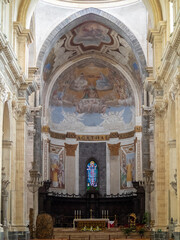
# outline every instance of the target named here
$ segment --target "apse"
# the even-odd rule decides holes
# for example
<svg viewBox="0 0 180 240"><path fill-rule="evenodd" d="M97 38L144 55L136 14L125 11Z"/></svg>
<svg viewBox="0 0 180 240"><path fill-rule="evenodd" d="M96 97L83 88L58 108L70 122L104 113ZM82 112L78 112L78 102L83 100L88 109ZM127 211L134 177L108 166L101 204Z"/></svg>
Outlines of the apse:
<svg viewBox="0 0 180 240"><path fill-rule="evenodd" d="M141 111L140 107L142 99L142 75L140 70L141 66L139 61L134 53L134 49L122 35L108 24L97 20L92 18L72 27L58 35L61 37L52 40L52 45L45 58L42 73L43 88L41 97L43 108L42 128L44 160L44 173L45 177L50 178L52 182L51 188L56 191L63 193L84 195L89 191L87 185L87 168L89 159L94 159L94 164L97 164L98 172L98 181L96 191L102 195L119 193L123 191L132 191L133 187L132 182L136 180L141 175L141 157L140 152L136 152L137 146L140 147L141 143ZM47 136L50 140L49 148L46 140Z"/></svg>

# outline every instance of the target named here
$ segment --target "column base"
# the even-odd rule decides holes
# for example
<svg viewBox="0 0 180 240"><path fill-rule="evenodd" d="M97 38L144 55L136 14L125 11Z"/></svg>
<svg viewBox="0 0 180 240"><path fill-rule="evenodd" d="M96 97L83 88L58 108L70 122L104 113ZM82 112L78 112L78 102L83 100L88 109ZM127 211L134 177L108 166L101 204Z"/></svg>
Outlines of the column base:
<svg viewBox="0 0 180 240"><path fill-rule="evenodd" d="M151 231L151 240L168 240L168 232L166 232L160 231L162 232L157 231L153 231L152 233Z"/></svg>
<svg viewBox="0 0 180 240"><path fill-rule="evenodd" d="M0 239L4 239L4 230L2 226L2 224L0 224Z"/></svg>

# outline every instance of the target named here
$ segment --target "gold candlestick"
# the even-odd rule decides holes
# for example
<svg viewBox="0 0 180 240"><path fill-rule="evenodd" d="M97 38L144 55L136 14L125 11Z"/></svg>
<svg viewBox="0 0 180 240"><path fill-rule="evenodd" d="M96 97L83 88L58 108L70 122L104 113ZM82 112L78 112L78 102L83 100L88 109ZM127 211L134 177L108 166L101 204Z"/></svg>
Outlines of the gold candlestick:
<svg viewBox="0 0 180 240"><path fill-rule="evenodd" d="M92 209L90 209L90 217L92 220Z"/></svg>

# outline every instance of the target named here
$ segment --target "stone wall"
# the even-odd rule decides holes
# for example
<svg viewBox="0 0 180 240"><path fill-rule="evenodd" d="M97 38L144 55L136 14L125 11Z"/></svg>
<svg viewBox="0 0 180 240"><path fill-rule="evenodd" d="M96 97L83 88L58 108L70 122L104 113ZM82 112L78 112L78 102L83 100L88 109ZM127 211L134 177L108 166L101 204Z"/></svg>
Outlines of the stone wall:
<svg viewBox="0 0 180 240"><path fill-rule="evenodd" d="M103 195L106 193L106 143L103 142L99 143L86 143L80 142L79 145L79 193L83 195L84 194L86 193L86 166L90 158L94 158L94 159L96 162L97 163L99 172L98 171L99 176L98 180L99 184L99 193Z"/></svg>

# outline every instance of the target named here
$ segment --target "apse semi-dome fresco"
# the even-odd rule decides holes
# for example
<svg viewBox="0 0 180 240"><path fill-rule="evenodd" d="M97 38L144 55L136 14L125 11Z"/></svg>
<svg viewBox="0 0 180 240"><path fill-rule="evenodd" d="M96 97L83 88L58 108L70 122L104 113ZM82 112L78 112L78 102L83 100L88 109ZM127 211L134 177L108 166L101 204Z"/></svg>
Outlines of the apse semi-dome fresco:
<svg viewBox="0 0 180 240"><path fill-rule="evenodd" d="M96 59L88 59L72 66L61 74L56 81L52 89L49 105L50 123L51 130L64 132L65 131L87 132L91 130L97 132L105 132L114 130L124 132L134 129L134 113L135 109L133 92L130 85L119 71L111 65Z"/></svg>

